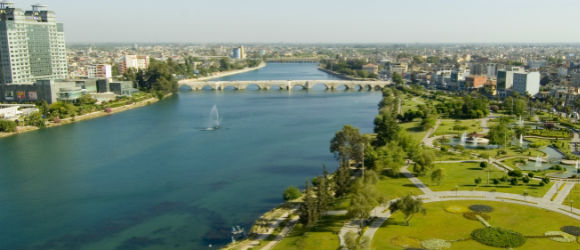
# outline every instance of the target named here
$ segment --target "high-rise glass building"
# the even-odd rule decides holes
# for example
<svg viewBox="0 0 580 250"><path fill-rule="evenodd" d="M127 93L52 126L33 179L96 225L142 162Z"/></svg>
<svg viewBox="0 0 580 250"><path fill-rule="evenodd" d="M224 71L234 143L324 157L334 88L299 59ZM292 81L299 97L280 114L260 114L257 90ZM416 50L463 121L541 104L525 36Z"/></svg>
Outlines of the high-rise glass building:
<svg viewBox="0 0 580 250"><path fill-rule="evenodd" d="M46 6L38 4L32 6L32 10L24 11L18 8L15 8L13 2L2 1L0 4L0 84L11 84L31 83L37 80L48 80L63 79L67 77L68 73L65 41L64 36L63 23L56 23L56 17L53 11L47 10Z"/></svg>

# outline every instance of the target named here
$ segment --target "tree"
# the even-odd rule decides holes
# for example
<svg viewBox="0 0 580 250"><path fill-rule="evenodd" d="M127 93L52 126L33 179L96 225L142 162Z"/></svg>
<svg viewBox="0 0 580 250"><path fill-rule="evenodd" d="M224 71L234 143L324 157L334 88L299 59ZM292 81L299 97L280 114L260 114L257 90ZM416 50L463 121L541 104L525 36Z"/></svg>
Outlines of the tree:
<svg viewBox="0 0 580 250"><path fill-rule="evenodd" d="M331 200L331 198L329 192L327 178L326 174L325 174L320 178L319 179L320 181L317 188L317 206L316 204L318 214L322 214L326 211ZM324 166L322 171L326 172L326 170Z"/></svg>
<svg viewBox="0 0 580 250"><path fill-rule="evenodd" d="M309 181L306 181L306 188L304 194L304 200L299 210L300 214L300 221L305 227L309 227L315 224L318 218L318 217L315 198L312 196L312 192L311 188L310 183Z"/></svg>
<svg viewBox="0 0 580 250"><path fill-rule="evenodd" d="M39 112L35 112L25 118L25 123L30 126L35 126L40 128L44 128L46 125L41 113Z"/></svg>
<svg viewBox="0 0 580 250"><path fill-rule="evenodd" d="M377 135L376 140L377 146L381 146L385 145L389 142L398 138L400 127L396 118L390 113L386 112L382 112L375 118L374 122L375 126L374 131Z"/></svg>
<svg viewBox="0 0 580 250"><path fill-rule="evenodd" d="M415 214L420 213L425 214L426 210L422 207L423 203L419 198L415 199L409 194L405 196L390 204L389 208L392 213L399 210L405 215L405 220L408 227L410 225L410 221Z"/></svg>
<svg viewBox="0 0 580 250"><path fill-rule="evenodd" d="M377 160L375 163L375 169L379 172L386 169L390 171L394 175L398 175L401 167L403 166L407 155L403 148L399 144L397 141L391 141L385 146L383 146L377 149Z"/></svg>
<svg viewBox="0 0 580 250"><path fill-rule="evenodd" d="M442 181L445 177L445 173L444 169L440 168L439 168L435 170L431 173L431 181L437 183L437 185L440 185Z"/></svg>
<svg viewBox="0 0 580 250"><path fill-rule="evenodd" d="M330 152L334 153L335 157L341 162L348 165L350 160L354 160L357 164L362 162L363 153L362 155L364 145L366 142L364 138L360 133L358 129L350 125L345 125L341 131L336 132L330 144Z"/></svg>
<svg viewBox="0 0 580 250"><path fill-rule="evenodd" d="M509 128L507 121L503 119L500 119L500 123L495 126L491 126L488 136L490 140L490 144L502 145L506 146L505 145L509 139L510 141L513 135L513 130Z"/></svg>
<svg viewBox="0 0 580 250"><path fill-rule="evenodd" d="M474 182L477 187L480 183L481 185L482 179L481 177L478 177L474 179Z"/></svg>
<svg viewBox="0 0 580 250"><path fill-rule="evenodd" d="M480 165L480 168L484 169L488 166L487 163L488 162L480 162L479 167Z"/></svg>
<svg viewBox="0 0 580 250"><path fill-rule="evenodd" d="M367 183L360 179L355 182L353 186L351 197L351 204L348 209L348 215L359 220L360 229L362 230L363 226L363 219L370 217L370 212L373 208L379 204L379 196L374 185L370 183Z"/></svg>
<svg viewBox="0 0 580 250"><path fill-rule="evenodd" d="M398 73L397 72L393 72L391 77L392 81L396 86L403 85L404 83L402 76Z"/></svg>
<svg viewBox="0 0 580 250"><path fill-rule="evenodd" d="M344 164L339 163L339 166L335 175L335 197L340 197L348 192L350 177L350 171L348 167Z"/></svg>
<svg viewBox="0 0 580 250"><path fill-rule="evenodd" d="M417 157L413 159L415 163L413 167L413 172L417 174L417 175L421 175L425 174L428 170L433 168L434 166L434 162L435 156L433 152L428 150L423 150Z"/></svg>
<svg viewBox="0 0 580 250"><path fill-rule="evenodd" d="M284 192L283 195L283 199L286 201L293 200L299 198L302 194L299 189L293 186L289 186Z"/></svg>
<svg viewBox="0 0 580 250"><path fill-rule="evenodd" d="M15 132L17 127L17 126L16 122L8 120L0 120L0 132Z"/></svg>
<svg viewBox="0 0 580 250"><path fill-rule="evenodd" d="M434 127L436 123L437 117L436 115L430 115L422 119L421 126L422 130L425 131L430 129Z"/></svg>

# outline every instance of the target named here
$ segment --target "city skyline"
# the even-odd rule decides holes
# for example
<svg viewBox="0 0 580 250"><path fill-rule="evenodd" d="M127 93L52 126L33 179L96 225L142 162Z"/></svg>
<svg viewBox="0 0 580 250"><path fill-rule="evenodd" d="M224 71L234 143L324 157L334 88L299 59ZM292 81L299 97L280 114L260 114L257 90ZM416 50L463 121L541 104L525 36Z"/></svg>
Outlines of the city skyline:
<svg viewBox="0 0 580 250"><path fill-rule="evenodd" d="M135 43L576 43L580 42L580 2L572 0L544 1L539 0L529 1L515 0L507 2L497 1L470 1L469 5L457 0L396 2L367 1L363 3L352 3L345 1L318 1L314 3L303 1L283 3L258 0L247 3L228 1L204 2L175 0L162 3L130 1L114 2L109 0L88 2L80 1L49 0L41 2L57 13L57 21L65 24L67 43L105 43L110 42ZM16 7L26 10L39 1L16 1Z"/></svg>

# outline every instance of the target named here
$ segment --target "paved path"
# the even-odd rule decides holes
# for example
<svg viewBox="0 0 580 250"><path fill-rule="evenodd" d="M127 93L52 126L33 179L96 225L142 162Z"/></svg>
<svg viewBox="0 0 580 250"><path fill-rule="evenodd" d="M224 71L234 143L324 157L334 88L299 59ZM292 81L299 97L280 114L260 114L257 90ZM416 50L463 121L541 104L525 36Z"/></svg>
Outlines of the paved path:
<svg viewBox="0 0 580 250"><path fill-rule="evenodd" d="M260 244L261 243L259 242L264 240L274 232L276 228L278 228L280 224L281 223L286 220L293 214L297 211L297 208L294 208L289 211L284 213L279 217L272 223L271 222L268 228L268 230L264 233L260 234L256 239L252 240L247 243L240 245L236 246L235 250L236 249L242 250L246 250L254 247ZM293 226L293 224L289 222L289 225Z"/></svg>
<svg viewBox="0 0 580 250"><path fill-rule="evenodd" d="M299 218L299 216L294 216L289 222L280 232L273 241L270 242L263 247L262 250L269 250L271 249L277 244L285 237L287 236L287 235L296 224L298 222Z"/></svg>
<svg viewBox="0 0 580 250"><path fill-rule="evenodd" d="M429 136L430 138L432 134L433 135L439 126L440 123L441 125L441 119L437 119L436 123L435 121L435 126L434 126L430 129L429 130L421 142L429 147L433 148L433 140L430 141L430 145L432 146L427 145L427 144L429 140Z"/></svg>
<svg viewBox="0 0 580 250"><path fill-rule="evenodd" d="M421 199L425 203L444 201L463 200L471 200L494 201L518 204L540 208L548 210L565 215L580 221L580 209L572 208L571 210L568 206L561 204L573 187L573 183L568 184L557 182L561 185L567 185L561 190L558 189L558 185L554 184L545 196L541 198L525 196L516 194L496 192L476 191L446 191L434 192L407 170L408 166L405 166L400 172L406 177L418 188L425 193L415 197ZM390 203L394 202L398 199L395 199L376 207L371 211L371 215L376 217L362 236L371 240L376 232L381 226L391 215L391 213L388 208ZM344 225L339 232L339 237L341 246L345 246L344 241L344 236L349 232L359 232L358 224L356 220L352 220ZM551 192L553 197L553 189L559 192L557 197L554 201L550 201L551 197L548 193Z"/></svg>
<svg viewBox="0 0 580 250"><path fill-rule="evenodd" d="M553 201L553 202L558 204L562 204L567 197L571 191L575 184L576 183L573 183L563 182L562 185L565 185L558 193L556 197Z"/></svg>
<svg viewBox="0 0 580 250"><path fill-rule="evenodd" d="M483 134L487 134L489 131L489 126L488 128L487 124L490 119L489 115L488 117L483 118L482 117L480 121L481 123L481 128L484 129L480 132Z"/></svg>

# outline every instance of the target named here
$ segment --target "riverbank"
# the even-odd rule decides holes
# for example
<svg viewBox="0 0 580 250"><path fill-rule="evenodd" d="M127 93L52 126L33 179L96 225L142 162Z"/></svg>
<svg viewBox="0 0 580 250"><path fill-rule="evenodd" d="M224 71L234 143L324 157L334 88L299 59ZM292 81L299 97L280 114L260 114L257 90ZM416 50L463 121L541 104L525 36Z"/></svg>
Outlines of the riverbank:
<svg viewBox="0 0 580 250"><path fill-rule="evenodd" d="M87 120L93 119L122 112L133 109L141 107L158 102L160 100L156 97L152 97L147 99L137 102L110 109L110 112L102 111L97 111L78 116L61 119L58 123L50 122L46 121L46 128L50 128ZM0 132L0 138L21 134L40 129L39 127L31 126L18 126L16 132L10 132L8 133L4 132ZM169 94L164 97L170 97L173 94Z"/></svg>
<svg viewBox="0 0 580 250"><path fill-rule="evenodd" d="M260 69L266 67L267 65L264 61L257 66L255 67L246 68L238 70L228 71L222 72L218 72L214 75L205 77L195 78L181 80L178 82L182 83L185 83L195 81L205 81L217 78L219 78L234 75L248 72Z"/></svg>
<svg viewBox="0 0 580 250"><path fill-rule="evenodd" d="M379 79L371 78L360 78L347 75L330 70L320 67L318 67L319 70L324 72L338 77L346 80L350 80L365 81L375 81Z"/></svg>

